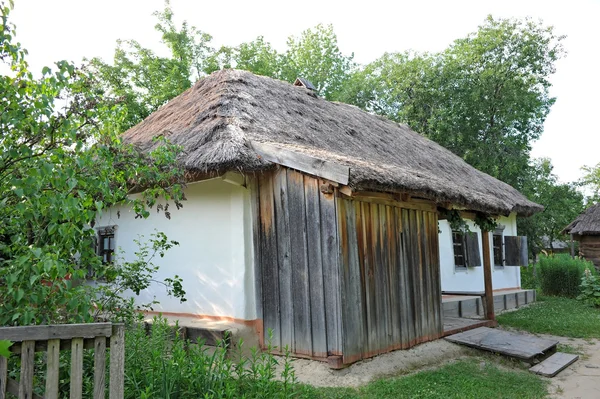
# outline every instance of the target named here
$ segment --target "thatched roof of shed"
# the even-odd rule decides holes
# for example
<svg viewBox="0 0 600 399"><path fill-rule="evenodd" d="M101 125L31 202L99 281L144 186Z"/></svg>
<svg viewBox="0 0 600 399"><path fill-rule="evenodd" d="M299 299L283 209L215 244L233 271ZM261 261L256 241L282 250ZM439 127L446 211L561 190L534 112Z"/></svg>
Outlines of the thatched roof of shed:
<svg viewBox="0 0 600 399"><path fill-rule="evenodd" d="M525 216L540 211L542 207L528 200L514 188L472 167L451 152L413 131L408 127L366 112L354 106L327 101L316 96L312 91L277 80L238 70L222 70L208 76L152 114L142 122L124 133L125 140L149 148L155 136L164 135L173 143L183 146L185 152L182 161L187 170L203 173L219 173L230 170L259 171L271 167L271 163L259 157L249 142L266 143L277 147L350 167L349 186L356 190L404 192L441 202L449 202L469 209L495 214L508 214L513 211Z"/></svg>
<svg viewBox="0 0 600 399"><path fill-rule="evenodd" d="M582 213L572 222L562 231L567 234L584 235L600 235L600 203L592 206Z"/></svg>

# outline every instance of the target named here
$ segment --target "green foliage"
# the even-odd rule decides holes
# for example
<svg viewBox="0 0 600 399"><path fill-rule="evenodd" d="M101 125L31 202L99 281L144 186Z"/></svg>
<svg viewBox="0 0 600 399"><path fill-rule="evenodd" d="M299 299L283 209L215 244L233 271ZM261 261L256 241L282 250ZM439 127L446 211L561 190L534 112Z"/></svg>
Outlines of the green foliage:
<svg viewBox="0 0 600 399"><path fill-rule="evenodd" d="M465 221L460 214L460 211L452 209L454 210L449 210L445 211L444 216L448 222L450 226L452 231L457 231L466 232L470 231L468 225Z"/></svg>
<svg viewBox="0 0 600 399"><path fill-rule="evenodd" d="M543 123L554 101L549 94L550 76L554 71L554 64L562 55L561 37L555 35L553 29L531 20L494 19L490 16L476 32L456 41L447 49L439 53L404 53L386 54L353 76L351 86L341 99L408 125L450 150L478 169L519 188L528 166L531 142L539 137L543 130Z"/></svg>
<svg viewBox="0 0 600 399"><path fill-rule="evenodd" d="M540 289L539 274L538 270L536 274L536 265L530 263L528 267L520 267L521 285L522 289L533 289L537 290Z"/></svg>
<svg viewBox="0 0 600 399"><path fill-rule="evenodd" d="M581 277L580 294L577 299L585 303L593 306L600 307L600 279L596 274L592 273L590 269L586 269L582 278Z"/></svg>
<svg viewBox="0 0 600 399"><path fill-rule="evenodd" d="M318 93L328 100L337 99L339 93L342 89L354 65L352 60L354 55L344 56L338 48L337 37L331 25L326 26L319 24L313 29L306 29L299 38L289 37L287 44L288 48L282 59L281 78L291 83L298 77L307 78L316 88Z"/></svg>
<svg viewBox="0 0 600 399"><path fill-rule="evenodd" d="M315 398L357 399L362 398L376 398L380 399L393 398L437 398L441 399L452 398L471 398L475 399L484 398L546 398L548 383L524 370L507 370L481 358L461 360L444 365L434 370L421 371L407 376L380 379L357 389L349 388L313 388Z"/></svg>
<svg viewBox="0 0 600 399"><path fill-rule="evenodd" d="M558 178L552 173L553 167L548 158L543 158L532 161L521 189L523 193L532 201L544 206L544 211L526 218L518 218L518 230L520 234L528 236L528 247L531 254L536 256L549 244L551 249L554 240L568 240L567 236L561 234L562 230L583 211L583 195L577 190L577 186L572 183L563 184L558 182Z"/></svg>
<svg viewBox="0 0 600 399"><path fill-rule="evenodd" d="M549 334L566 337L581 338L591 338L600 339L600 310L575 299L560 297L538 297L536 303L511 312L506 312L498 316L497 319L500 325L530 332L536 334Z"/></svg>
<svg viewBox="0 0 600 399"><path fill-rule="evenodd" d="M558 254L551 256L540 256L539 263L540 287L544 295L567 297L568 298L574 298L579 295L580 283L586 269L594 266L589 262L578 258L572 259L570 255L566 254Z"/></svg>
<svg viewBox="0 0 600 399"><path fill-rule="evenodd" d="M12 342L5 340L0 340L0 356L7 358L11 355L11 353L9 349L12 345Z"/></svg>
<svg viewBox="0 0 600 399"><path fill-rule="evenodd" d="M588 202L591 203L596 203L600 201L600 162L596 166L585 166L582 168L584 175L582 179L581 184L589 188L592 194Z"/></svg>
<svg viewBox="0 0 600 399"><path fill-rule="evenodd" d="M95 292L84 282L89 269L103 270L94 247L95 230L89 228L104 210L116 204L131 208L140 217L148 217L150 207L159 207L158 198L181 206L183 171L174 165L180 148L158 141L153 151L142 153L132 146L123 144L115 128L122 122L123 112L119 106L104 102L94 90L93 77L64 61L56 62L56 69L44 68L40 78L34 78L25 60L26 52L14 39L14 26L7 21L11 9L1 1L2 25L0 32L0 62L10 68L10 74L0 76L0 92L2 96L0 119L0 302L4 306L0 316L0 325L18 325L91 321ZM143 187L147 190L134 198L127 196L132 187Z"/></svg>
<svg viewBox="0 0 600 399"><path fill-rule="evenodd" d="M496 229L498 225L495 219L486 214L481 213L477 213L474 220L475 225L477 225L481 230L482 231L492 232Z"/></svg>

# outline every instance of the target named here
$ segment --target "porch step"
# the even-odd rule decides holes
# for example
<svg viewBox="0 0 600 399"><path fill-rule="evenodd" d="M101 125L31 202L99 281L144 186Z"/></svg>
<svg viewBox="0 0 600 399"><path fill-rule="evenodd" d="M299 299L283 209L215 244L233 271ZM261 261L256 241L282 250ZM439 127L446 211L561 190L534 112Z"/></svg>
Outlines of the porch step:
<svg viewBox="0 0 600 399"><path fill-rule="evenodd" d="M445 339L451 342L501 354L520 359L530 363L555 351L558 341L539 338L537 337L484 327L479 327L474 329L460 333L448 336Z"/></svg>
<svg viewBox="0 0 600 399"><path fill-rule="evenodd" d="M553 377L570 365L577 361L579 357L578 355L564 353L560 352L556 352L556 353L546 359L538 364L534 366L529 369L533 373L548 377Z"/></svg>

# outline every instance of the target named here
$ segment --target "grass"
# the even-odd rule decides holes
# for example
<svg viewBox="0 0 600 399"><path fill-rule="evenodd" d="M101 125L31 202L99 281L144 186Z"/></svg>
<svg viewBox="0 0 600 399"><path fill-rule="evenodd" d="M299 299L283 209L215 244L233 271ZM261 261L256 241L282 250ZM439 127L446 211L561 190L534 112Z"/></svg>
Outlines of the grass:
<svg viewBox="0 0 600 399"><path fill-rule="evenodd" d="M591 307L574 299L555 297L539 297L538 302L527 307L512 312L508 312L498 316L497 319L500 325L530 332L577 338L600 338L600 309Z"/></svg>
<svg viewBox="0 0 600 399"><path fill-rule="evenodd" d="M423 371L405 376L377 380L359 388L309 388L309 392L316 398L342 399L387 398L480 398L545 398L547 394L547 383L536 376L523 370L506 370L480 358L471 358L444 365L438 369Z"/></svg>

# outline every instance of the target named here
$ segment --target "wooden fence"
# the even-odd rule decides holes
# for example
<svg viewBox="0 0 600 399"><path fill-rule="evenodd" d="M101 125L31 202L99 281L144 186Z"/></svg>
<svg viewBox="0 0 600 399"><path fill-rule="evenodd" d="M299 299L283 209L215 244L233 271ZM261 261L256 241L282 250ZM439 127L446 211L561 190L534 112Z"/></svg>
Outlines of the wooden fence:
<svg viewBox="0 0 600 399"><path fill-rule="evenodd" d="M109 399L120 399L124 398L124 336L125 330L122 324L96 323L92 324L80 324L10 327L0 327L0 339L12 341L13 345L10 349L13 354L21 354L21 369L19 382L7 377L7 359L0 355L0 399L5 399L7 393L11 393L21 399L31 399L42 398L33 392L34 363L35 352L46 352L46 384L43 399L59 399L59 351L71 350L70 391L70 399L82 399L83 379L83 349L94 349L94 384L93 399L105 399L106 357L106 349L110 346L109 385Z"/></svg>

